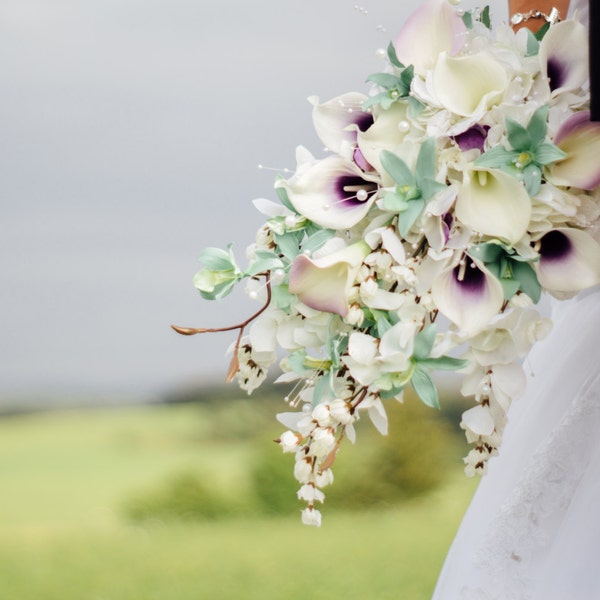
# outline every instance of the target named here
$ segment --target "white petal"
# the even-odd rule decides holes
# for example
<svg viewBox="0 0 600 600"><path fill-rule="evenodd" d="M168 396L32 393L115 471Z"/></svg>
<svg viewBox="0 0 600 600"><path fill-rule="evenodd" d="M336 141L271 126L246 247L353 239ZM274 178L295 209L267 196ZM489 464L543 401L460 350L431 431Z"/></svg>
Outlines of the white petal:
<svg viewBox="0 0 600 600"><path fill-rule="evenodd" d="M443 53L437 62L433 74L433 88L438 99L445 108L454 113L461 116L468 116L472 115L482 108L488 108L499 102L508 83L505 69L494 59L486 53L452 58Z"/></svg>
<svg viewBox="0 0 600 600"><path fill-rule="evenodd" d="M360 332L353 332L349 339L348 352L353 359L362 364L369 365L373 362L377 354L377 340L371 336Z"/></svg>
<svg viewBox="0 0 600 600"><path fill-rule="evenodd" d="M519 241L526 232L531 216L531 200L524 186L512 176L497 170L472 170L466 172L456 201L455 216L463 223L476 232L504 239L513 244Z"/></svg>
<svg viewBox="0 0 600 600"><path fill-rule="evenodd" d="M256 209L264 215L270 218L280 216L287 216L292 214L291 211L281 204L268 199L262 198L253 199L253 203Z"/></svg>
<svg viewBox="0 0 600 600"><path fill-rule="evenodd" d="M460 50L464 44L464 37L467 30L462 20L446 0L429 0L417 9L407 20L394 41L396 52L400 61L407 65L413 64L416 72L421 75L433 67L439 54L444 51L454 54Z"/></svg>
<svg viewBox="0 0 600 600"><path fill-rule="evenodd" d="M482 436L489 436L494 432L495 426L494 420L488 406L478 405L464 412L462 416L462 421L461 425L476 434Z"/></svg>

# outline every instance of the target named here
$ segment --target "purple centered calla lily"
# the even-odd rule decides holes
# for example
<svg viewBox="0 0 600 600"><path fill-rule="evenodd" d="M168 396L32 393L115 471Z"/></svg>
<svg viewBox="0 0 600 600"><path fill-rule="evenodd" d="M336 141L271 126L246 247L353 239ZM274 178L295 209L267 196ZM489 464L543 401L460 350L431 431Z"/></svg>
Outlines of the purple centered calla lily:
<svg viewBox="0 0 600 600"><path fill-rule="evenodd" d="M572 91L581 87L588 77L588 35L585 27L579 22L572 20L567 20L559 23L550 28L541 42L538 55L540 61L542 74L548 77L551 91L554 94L565 91Z"/></svg>
<svg viewBox="0 0 600 600"><path fill-rule="evenodd" d="M483 265L466 256L464 264L447 269L436 278L432 287L432 294L434 302L441 312L467 334L474 333L486 325L501 309L504 299L503 289L500 283Z"/></svg>
<svg viewBox="0 0 600 600"><path fill-rule="evenodd" d="M554 143L569 156L554 164L550 171L552 179L555 183L573 186L588 190L592 190L600 184L600 162L598 158L600 154L600 122L591 122L589 110L575 113L564 122L554 137Z"/></svg>
<svg viewBox="0 0 600 600"><path fill-rule="evenodd" d="M362 111L362 106L367 99L365 95L356 92L352 92L334 98L324 103L320 103L317 97L313 96L308 99L313 105L313 123L318 136L328 149L337 153L342 153L345 145L349 148L355 145L358 131L366 131L374 122L373 114Z"/></svg>
<svg viewBox="0 0 600 600"><path fill-rule="evenodd" d="M307 167L288 180L280 183L286 189L290 201L300 214L322 227L338 230L353 227L365 217L376 198L378 186L376 182L378 175L365 173L352 162L340 156L330 156Z"/></svg>
<svg viewBox="0 0 600 600"><path fill-rule="evenodd" d="M540 239L540 259L535 266L539 282L545 288L552 292L560 292L571 293L580 291L600 283L600 245L586 232L571 228L559 228L549 232Z"/></svg>
<svg viewBox="0 0 600 600"><path fill-rule="evenodd" d="M294 294L305 304L313 309L336 314L345 317L349 309L348 298L357 273L363 260L371 251L370 247L364 240L327 255L313 259L305 255L299 255L293 262L290 270L289 281L289 291Z"/></svg>

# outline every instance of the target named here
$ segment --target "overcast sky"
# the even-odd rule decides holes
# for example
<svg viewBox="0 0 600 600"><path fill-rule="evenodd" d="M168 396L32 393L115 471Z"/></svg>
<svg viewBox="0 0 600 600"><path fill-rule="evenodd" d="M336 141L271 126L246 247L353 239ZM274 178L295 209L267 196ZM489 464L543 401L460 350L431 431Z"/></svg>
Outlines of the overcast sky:
<svg viewBox="0 0 600 600"><path fill-rule="evenodd" d="M262 220L250 202L257 197L273 197L271 172L257 170L259 164L293 168L295 147L302 143L318 154L321 148L313 133L307 96L315 94L325 100L350 90L365 91L364 77L380 68L374 51L386 45L415 3L374 0L357 5L347 0L71 0L0 0L0 67L1 93L0 228L0 395L28 392L158 393L192 382L224 377L228 366L223 354L233 338L228 334L183 339L168 328L170 323L194 326L219 326L237 322L256 308L243 294L217 304L202 300L191 284L199 253L205 246L225 246L231 240L240 259Z"/></svg>

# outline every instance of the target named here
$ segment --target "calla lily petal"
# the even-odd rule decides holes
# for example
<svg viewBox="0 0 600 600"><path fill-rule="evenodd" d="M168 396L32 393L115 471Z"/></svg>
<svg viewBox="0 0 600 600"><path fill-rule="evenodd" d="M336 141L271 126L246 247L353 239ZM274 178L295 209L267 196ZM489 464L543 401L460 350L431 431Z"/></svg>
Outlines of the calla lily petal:
<svg viewBox="0 0 600 600"><path fill-rule="evenodd" d="M536 270L539 282L545 288L552 292L577 292L600 283L600 245L586 232L570 228L558 228L546 234L540 241L540 259L536 266Z"/></svg>
<svg viewBox="0 0 600 600"><path fill-rule="evenodd" d="M373 182L376 177L364 173L352 163L335 154L307 167L288 180L280 183L286 190L290 201L300 214L324 228L339 229L351 228L365 217L376 198L377 184Z"/></svg>
<svg viewBox="0 0 600 600"><path fill-rule="evenodd" d="M325 103L320 104L318 98L314 96L309 97L309 101L313 106L313 123L317 134L325 146L333 152L340 153L345 145L349 148L356 143L357 131L365 131L372 125L374 120L372 114L362 110L362 106L368 97L363 94L352 92L334 98Z"/></svg>
<svg viewBox="0 0 600 600"><path fill-rule="evenodd" d="M421 75L433 67L439 54L444 51L452 55L456 54L464 44L464 39L467 29L459 15L450 5L447 0L429 0L417 9L407 20L394 41L397 56L404 65L414 65L415 71Z"/></svg>
<svg viewBox="0 0 600 600"><path fill-rule="evenodd" d="M554 143L569 156L565 159L554 164L551 169L551 176L554 183L561 185L575 186L587 190L592 190L600 184L600 162L598 158L600 154L600 122L590 121L590 111L580 111L568 118L555 135Z"/></svg>
<svg viewBox="0 0 600 600"><path fill-rule="evenodd" d="M343 317L349 312L348 299L357 271L365 257L371 252L371 248L364 241L360 241L337 252L317 259L312 259L305 255L299 255L293 262L290 270L289 281L289 290L299 298L306 305L316 310L337 314Z"/></svg>
<svg viewBox="0 0 600 600"><path fill-rule="evenodd" d="M579 22L572 20L568 20L559 23L550 28L540 44L538 56L541 63L541 73L550 79L550 88L553 94L565 91L572 91L581 87L588 77L588 35L585 27Z"/></svg>
<svg viewBox="0 0 600 600"><path fill-rule="evenodd" d="M503 289L499 281L483 266L467 257L465 264L450 268L441 273L434 281L432 287L433 300L440 311L466 333L471 334L476 332L487 324L501 309L504 299Z"/></svg>
<svg viewBox="0 0 600 600"><path fill-rule="evenodd" d="M508 84L506 71L491 55L482 52L474 55L455 57L449 57L446 52L441 54L435 66L432 82L434 92L438 100L448 111L467 118L483 108L488 108L499 102Z"/></svg>
<svg viewBox="0 0 600 600"><path fill-rule="evenodd" d="M378 115L373 125L365 131L359 131L357 135L358 147L363 158L381 174L384 186L393 185L393 180L381 165L380 156L383 150L394 151L403 140L408 130L409 125L406 119L406 103L397 103Z"/></svg>
<svg viewBox="0 0 600 600"><path fill-rule="evenodd" d="M522 184L510 175L497 170L472 170L466 172L455 204L455 216L463 223L475 231L483 234L501 238L513 244L519 241L526 232L532 213L532 209L530 197Z"/></svg>

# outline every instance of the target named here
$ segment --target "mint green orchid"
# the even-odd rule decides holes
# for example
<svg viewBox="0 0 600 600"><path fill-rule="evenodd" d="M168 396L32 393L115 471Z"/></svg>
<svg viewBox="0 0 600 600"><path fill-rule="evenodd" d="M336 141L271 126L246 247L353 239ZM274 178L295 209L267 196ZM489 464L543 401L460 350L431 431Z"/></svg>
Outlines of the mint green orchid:
<svg viewBox="0 0 600 600"><path fill-rule="evenodd" d="M446 185L435 180L435 139L427 138L422 144L418 156L414 174L405 162L397 155L385 150L381 154L381 164L397 184L394 190L386 193L381 205L384 210L399 213L399 231L405 237L422 214L428 201L439 192L446 189Z"/></svg>
<svg viewBox="0 0 600 600"><path fill-rule="evenodd" d="M349 310L349 296L358 271L364 259L371 251L370 246L362 240L334 253L313 259L303 254L298 256L292 263L289 276L289 291L294 294L305 304L313 309L335 314L345 317Z"/></svg>
<svg viewBox="0 0 600 600"><path fill-rule="evenodd" d="M506 127L508 139L511 149L509 150L499 145L487 151L475 161L475 166L499 169L524 182L528 193L533 197L538 193L541 185L543 168L551 164L566 158L567 154L555 145L546 141L547 127L548 106L546 105L536 110L526 128L511 118L506 118Z"/></svg>

